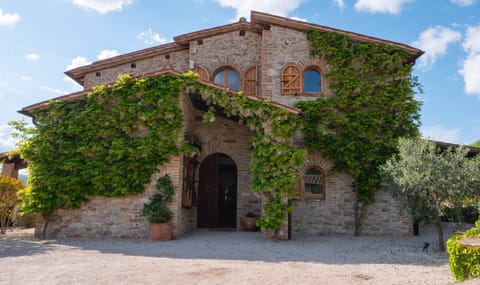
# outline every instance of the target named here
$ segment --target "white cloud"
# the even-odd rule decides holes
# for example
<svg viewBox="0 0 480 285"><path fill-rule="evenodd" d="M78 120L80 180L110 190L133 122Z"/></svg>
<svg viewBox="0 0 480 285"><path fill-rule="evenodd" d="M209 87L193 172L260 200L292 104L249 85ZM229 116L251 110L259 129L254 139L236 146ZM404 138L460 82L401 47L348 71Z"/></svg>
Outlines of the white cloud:
<svg viewBox="0 0 480 285"><path fill-rule="evenodd" d="M403 5L409 2L412 2L416 0L357 0L354 6L356 10L374 13L385 13L396 14L400 13Z"/></svg>
<svg viewBox="0 0 480 285"><path fill-rule="evenodd" d="M425 53L419 60L419 67L425 70L428 70L434 64L438 57L446 54L449 43L450 44L460 41L461 37L460 33L451 29L441 26L436 26L434 27L430 27L426 30L421 33L418 40L412 43L412 45L417 47L420 49L425 51Z"/></svg>
<svg viewBox="0 0 480 285"><path fill-rule="evenodd" d="M32 77L25 75L21 75L20 78L21 80L25 81L29 81L33 78Z"/></svg>
<svg viewBox="0 0 480 285"><path fill-rule="evenodd" d="M289 18L295 20L300 21L307 22L307 19L294 16L295 17L291 17Z"/></svg>
<svg viewBox="0 0 480 285"><path fill-rule="evenodd" d="M458 129L448 129L440 125L431 125L433 126L422 127L421 129L422 137L429 139L445 142L452 143L460 143L460 130Z"/></svg>
<svg viewBox="0 0 480 285"><path fill-rule="evenodd" d="M463 65L463 68L458 72L464 77L465 87L465 91L467 94L478 95L480 96L480 54L472 56L468 56Z"/></svg>
<svg viewBox="0 0 480 285"><path fill-rule="evenodd" d="M0 147L5 149L14 149L16 146L16 141L11 135L11 127L8 125L0 125Z"/></svg>
<svg viewBox="0 0 480 285"><path fill-rule="evenodd" d="M261 11L281 16L287 16L288 13L298 8L301 3L306 0L291 0L287 1L283 0L214 0L218 3L224 8L234 8L236 11L236 21L241 17L249 18L251 10Z"/></svg>
<svg viewBox="0 0 480 285"><path fill-rule="evenodd" d="M98 56L97 54L97 59L100 60L101 60L113 57L119 55L119 53L115 50L102 50Z"/></svg>
<svg viewBox="0 0 480 285"><path fill-rule="evenodd" d="M68 65L67 66L67 70L69 70L82 66L87 65L92 63L87 59L87 58L79 56L78 56L74 58L73 58L71 63Z"/></svg>
<svg viewBox="0 0 480 285"><path fill-rule="evenodd" d="M472 5L475 1L476 0L450 0L451 3L464 7Z"/></svg>
<svg viewBox="0 0 480 285"><path fill-rule="evenodd" d="M147 30L142 32L137 35L137 38L141 39L146 44L163 44L167 43L167 39L166 38L162 38L158 33L154 33L150 28Z"/></svg>
<svg viewBox="0 0 480 285"><path fill-rule="evenodd" d="M0 9L0 27L3 26L11 26L17 23L21 18L17 13L12 14L8 13L4 13L2 9Z"/></svg>
<svg viewBox="0 0 480 285"><path fill-rule="evenodd" d="M462 45L464 49L467 53L467 57L464 62L462 68L458 71L463 76L465 84L465 93L475 95L480 95L480 25L478 26L468 26L465 37Z"/></svg>
<svg viewBox="0 0 480 285"><path fill-rule="evenodd" d="M70 92L67 91L62 89L48 87L46 86L41 86L40 88L51 93L54 93L60 95L64 95Z"/></svg>
<svg viewBox="0 0 480 285"><path fill-rule="evenodd" d="M462 45L466 52L470 54L475 54L480 53L480 25L478 26L469 26L467 29L464 41Z"/></svg>
<svg viewBox="0 0 480 285"><path fill-rule="evenodd" d="M86 9L91 9L103 14L114 11L121 11L123 7L131 4L135 1L133 0L73 0L73 3L77 5Z"/></svg>
<svg viewBox="0 0 480 285"><path fill-rule="evenodd" d="M345 6L344 1L342 0L333 0L334 3L341 9L343 9Z"/></svg>
<svg viewBox="0 0 480 285"><path fill-rule="evenodd" d="M30 61L36 61L41 57L37 54L35 53L32 53L25 55L25 58Z"/></svg>

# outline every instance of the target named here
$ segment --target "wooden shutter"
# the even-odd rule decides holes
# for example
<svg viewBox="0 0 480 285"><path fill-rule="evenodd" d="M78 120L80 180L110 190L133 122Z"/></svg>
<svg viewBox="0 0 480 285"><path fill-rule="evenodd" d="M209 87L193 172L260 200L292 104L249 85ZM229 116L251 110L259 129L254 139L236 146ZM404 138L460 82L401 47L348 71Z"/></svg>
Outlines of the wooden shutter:
<svg viewBox="0 0 480 285"><path fill-rule="evenodd" d="M257 94L257 68L258 67L254 66L248 69L245 73L243 80L243 90L245 94L245 95L252 96L256 96Z"/></svg>
<svg viewBox="0 0 480 285"><path fill-rule="evenodd" d="M293 65L290 65L283 69L281 80L282 92L283 95L299 95L301 92L302 82L301 77L301 73L299 68Z"/></svg>
<svg viewBox="0 0 480 285"><path fill-rule="evenodd" d="M208 70L201 66L197 66L197 72L199 75L200 76L200 80L204 81L208 81L210 80L209 78L209 74Z"/></svg>

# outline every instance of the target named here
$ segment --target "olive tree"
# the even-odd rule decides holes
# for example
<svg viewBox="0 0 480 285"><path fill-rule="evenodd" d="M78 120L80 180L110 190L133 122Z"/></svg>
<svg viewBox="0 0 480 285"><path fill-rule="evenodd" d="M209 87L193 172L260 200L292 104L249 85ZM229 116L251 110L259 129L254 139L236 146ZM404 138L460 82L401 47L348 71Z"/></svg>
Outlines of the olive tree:
<svg viewBox="0 0 480 285"><path fill-rule="evenodd" d="M480 192L480 157L467 158L468 148L461 146L454 148L441 149L433 142L422 139L414 139L400 138L398 146L398 154L391 158L381 168L385 184L401 204L402 208L408 212L413 220L423 220L432 222L437 226L439 247L441 251L445 250L442 225L440 217L440 208L444 204L479 196Z"/></svg>
<svg viewBox="0 0 480 285"><path fill-rule="evenodd" d="M2 235L6 234L6 229L8 224L14 215L15 207L18 205L19 201L17 193L25 187L21 180L15 178L0 176L0 232Z"/></svg>

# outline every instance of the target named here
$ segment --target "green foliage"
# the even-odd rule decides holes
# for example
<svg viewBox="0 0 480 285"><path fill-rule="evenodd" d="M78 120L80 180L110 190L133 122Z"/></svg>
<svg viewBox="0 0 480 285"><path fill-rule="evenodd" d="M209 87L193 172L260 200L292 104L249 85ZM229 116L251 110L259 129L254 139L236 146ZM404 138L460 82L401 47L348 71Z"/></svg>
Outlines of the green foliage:
<svg viewBox="0 0 480 285"><path fill-rule="evenodd" d="M473 147L475 147L480 148L480 140L477 140L477 141L470 145Z"/></svg>
<svg viewBox="0 0 480 285"><path fill-rule="evenodd" d="M15 178L0 176L0 224L1 234L6 234L6 228L10 220L14 218L15 210L15 206L18 206L19 200L17 193L25 187L21 180Z"/></svg>
<svg viewBox="0 0 480 285"><path fill-rule="evenodd" d="M474 224L478 219L479 215L478 210L476 205L455 205L451 206L441 205L441 218L443 222L469 223Z"/></svg>
<svg viewBox="0 0 480 285"><path fill-rule="evenodd" d="M447 250L450 256L449 258L450 264L450 269L453 276L458 282L462 281L467 278L473 278L480 277L480 248L471 246L465 246L458 242L459 239L464 238L480 238L480 222L477 222L475 226L469 230L462 235L453 235L447 242Z"/></svg>
<svg viewBox="0 0 480 285"><path fill-rule="evenodd" d="M30 182L31 187L22 192L23 208L24 212L42 213L47 214L58 208L75 208L88 199L87 195L114 196L141 193L158 166L168 162L170 157L182 151L183 134L182 136L183 117L179 105L178 95L183 82L180 78L165 76L145 79L133 80L128 76L121 76L114 86L97 86L86 98L73 101L51 101L46 109L34 113L36 128L27 128L25 122L12 122L13 126L22 140L19 145L22 156L29 162Z"/></svg>
<svg viewBox="0 0 480 285"><path fill-rule="evenodd" d="M168 203L172 201L172 199L174 192L174 187L168 174L166 174L157 180L156 187L157 191L150 197L149 202L145 204L142 212L142 216L145 216L149 222L154 223L166 223L170 221L172 217L172 211L168 207Z"/></svg>
<svg viewBox="0 0 480 285"><path fill-rule="evenodd" d="M421 139L409 139L401 138L399 141L398 154L387 161L382 169L385 182L402 206L411 216L413 220L420 220L433 221L439 228L439 249L444 249L443 237L440 218L442 205L446 203L455 205L458 201L465 201L469 198L480 196L480 157L471 158L467 157L468 150L464 147L450 148L443 150L439 149L434 142Z"/></svg>
<svg viewBox="0 0 480 285"><path fill-rule="evenodd" d="M391 45L382 45L375 43L352 42L344 35L338 33L311 31L307 34L311 47L311 54L327 60L330 68L326 74L330 90L335 96L304 102L300 102L295 105L304 111L306 138L306 145L315 149L327 157L336 161L334 170L350 172L354 179L354 186L358 189L359 201L372 201L375 191L381 186L381 178L378 169L396 150L397 138L416 135L418 132L420 104L414 99L414 90L419 86L415 77L411 76L412 67L408 62L408 53Z"/></svg>
<svg viewBox="0 0 480 285"><path fill-rule="evenodd" d="M294 197L293 186L298 179L298 170L306 154L306 150L294 148L292 139L295 132L303 125L299 117L275 106L268 100L256 101L248 99L241 93L234 93L206 86L194 80L194 75L186 75L193 79L188 85L191 91L199 94L210 106L214 106L227 116L236 116L250 129L255 132L252 140L250 172L251 172L250 190L264 197L263 209L265 214L257 220L257 225L264 229L273 230L278 229L292 208L288 201ZM212 122L214 113L211 108L204 117L204 121Z"/></svg>

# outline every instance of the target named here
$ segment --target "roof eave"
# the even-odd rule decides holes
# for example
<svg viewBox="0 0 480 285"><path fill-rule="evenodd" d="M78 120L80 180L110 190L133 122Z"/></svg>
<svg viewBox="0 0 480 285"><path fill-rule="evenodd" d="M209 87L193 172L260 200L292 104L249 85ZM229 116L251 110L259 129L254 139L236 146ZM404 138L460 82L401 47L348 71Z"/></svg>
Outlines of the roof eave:
<svg viewBox="0 0 480 285"><path fill-rule="evenodd" d="M25 107L18 111L18 113L34 118L33 112L47 109L48 103L55 100L59 100L67 102L81 99L87 95L87 94L92 92L92 89L90 89L61 96L47 100ZM162 75L168 75L176 77L183 74L173 69L163 69L160 70L133 77L133 79L148 78L157 76ZM289 112L297 115L301 113L302 111L296 108L274 101L270 101L275 107L283 109ZM201 81L202 84L216 88L224 90L225 88L224 86L213 83L209 81ZM245 97L251 100L259 101L266 100L266 99L258 96L245 95ZM109 84L113 84L113 82Z"/></svg>
<svg viewBox="0 0 480 285"><path fill-rule="evenodd" d="M168 53L187 49L188 47L183 46L173 42L166 44L148 48L132 52L101 60L93 62L93 63L72 69L65 72L65 74L72 78L78 83L83 86L83 81L85 74L101 70L107 68L144 59L150 57L154 55L160 55Z"/></svg>
<svg viewBox="0 0 480 285"><path fill-rule="evenodd" d="M424 51L405 44L393 41L382 39L375 37L329 27L307 22L287 18L256 11L251 11L251 21L252 25L275 25L289 28L301 31L310 30L316 30L328 32L336 32L345 35L354 41L373 42L384 44L391 44L404 50L410 54L412 63L425 52Z"/></svg>

